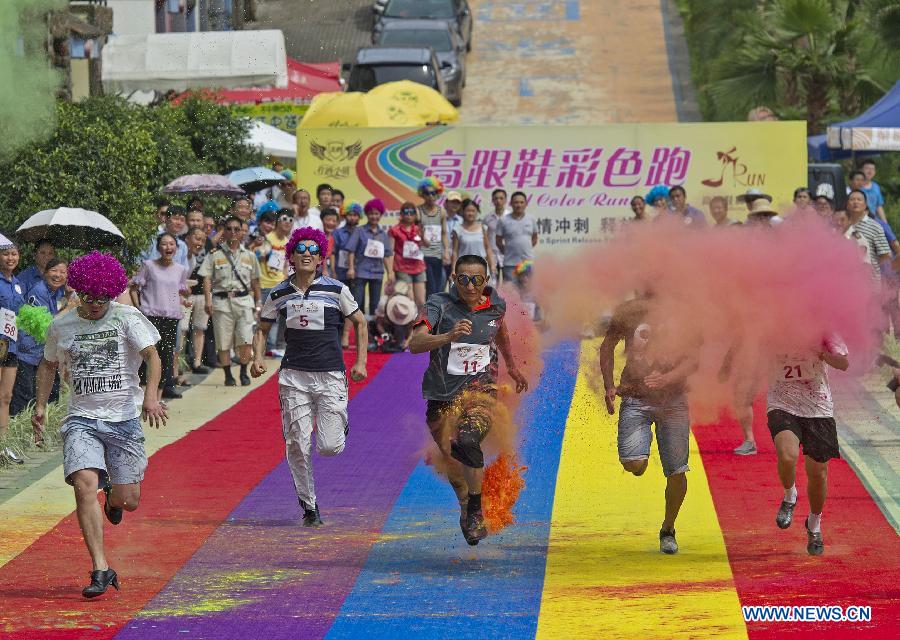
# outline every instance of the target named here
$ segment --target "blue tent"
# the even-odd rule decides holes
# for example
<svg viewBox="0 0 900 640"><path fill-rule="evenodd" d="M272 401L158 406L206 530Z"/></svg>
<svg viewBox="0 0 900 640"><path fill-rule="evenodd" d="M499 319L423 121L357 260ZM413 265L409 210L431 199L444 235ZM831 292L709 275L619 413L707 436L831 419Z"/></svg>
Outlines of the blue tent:
<svg viewBox="0 0 900 640"><path fill-rule="evenodd" d="M809 136L807 140L808 156L808 161L811 162L823 163L832 162L852 157L853 152L848 150L829 148L826 134L818 134L820 135ZM867 152L866 156L879 154L873 153Z"/></svg>
<svg viewBox="0 0 900 640"><path fill-rule="evenodd" d="M891 151L900 150L900 82L897 82L883 97L865 112L855 118L831 125L827 129L826 138L829 148L862 151ZM863 130L854 134L854 129Z"/></svg>

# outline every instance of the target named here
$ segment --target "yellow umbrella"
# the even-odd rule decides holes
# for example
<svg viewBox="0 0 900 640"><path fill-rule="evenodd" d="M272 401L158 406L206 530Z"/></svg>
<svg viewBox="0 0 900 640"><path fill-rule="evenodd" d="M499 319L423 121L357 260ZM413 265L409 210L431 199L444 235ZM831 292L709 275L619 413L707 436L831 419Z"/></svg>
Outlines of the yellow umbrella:
<svg viewBox="0 0 900 640"><path fill-rule="evenodd" d="M317 94L300 124L300 128L345 127L404 127L419 126L434 122L450 123L458 120L458 112L440 93L428 87L408 81L400 81L381 85L364 94L358 92Z"/></svg>
<svg viewBox="0 0 900 640"><path fill-rule="evenodd" d="M378 124L369 126L417 126L435 122L450 123L458 121L458 111L438 92L431 88L421 84L405 80L385 84L375 87L366 94L365 99L370 115L370 122L376 116Z"/></svg>
<svg viewBox="0 0 900 640"><path fill-rule="evenodd" d="M363 127L370 126L366 106L364 100L365 94L360 92L334 92L330 93L321 93L315 96L299 127L308 128L347 127Z"/></svg>

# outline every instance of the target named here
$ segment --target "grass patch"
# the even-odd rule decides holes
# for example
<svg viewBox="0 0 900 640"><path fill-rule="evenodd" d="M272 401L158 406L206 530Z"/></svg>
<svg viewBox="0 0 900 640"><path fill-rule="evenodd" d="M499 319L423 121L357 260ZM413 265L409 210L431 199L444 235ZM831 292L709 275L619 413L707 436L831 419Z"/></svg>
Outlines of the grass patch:
<svg viewBox="0 0 900 640"><path fill-rule="evenodd" d="M66 416L69 391L65 384L61 386L59 402L47 404L46 424L44 434L44 442L40 445L34 444L31 418L33 405L31 405L15 417L11 418L8 433L0 439L0 450L7 447L20 456L28 457L30 452L41 451L50 451L60 448L62 441L60 430L61 424ZM4 457L0 455L0 468L15 467L21 466L11 462Z"/></svg>

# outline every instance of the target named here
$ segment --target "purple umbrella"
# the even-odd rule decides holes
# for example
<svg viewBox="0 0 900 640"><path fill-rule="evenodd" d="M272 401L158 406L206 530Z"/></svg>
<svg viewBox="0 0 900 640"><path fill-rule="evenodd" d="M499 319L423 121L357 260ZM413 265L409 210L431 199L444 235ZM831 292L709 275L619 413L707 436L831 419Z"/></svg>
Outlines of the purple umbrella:
<svg viewBox="0 0 900 640"><path fill-rule="evenodd" d="M162 192L168 194L186 194L197 193L214 194L230 196L245 195L244 190L223 176L212 174L193 174L177 178L164 187Z"/></svg>

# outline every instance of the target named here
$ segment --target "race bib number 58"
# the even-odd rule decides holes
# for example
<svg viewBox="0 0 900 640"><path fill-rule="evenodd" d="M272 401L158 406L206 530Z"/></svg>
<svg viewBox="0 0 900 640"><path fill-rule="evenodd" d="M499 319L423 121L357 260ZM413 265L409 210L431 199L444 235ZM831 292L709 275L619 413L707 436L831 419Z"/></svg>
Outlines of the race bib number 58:
<svg viewBox="0 0 900 640"><path fill-rule="evenodd" d="M0 311L0 333L3 337L13 341L16 341L18 337L18 332L15 312L5 308Z"/></svg>
<svg viewBox="0 0 900 640"><path fill-rule="evenodd" d="M304 330L324 330L324 303L317 301L312 301L308 300L304 301L291 302L287 304L286 328Z"/></svg>
<svg viewBox="0 0 900 640"><path fill-rule="evenodd" d="M484 370L490 364L490 345L485 345L462 343L455 343L451 343L447 367L447 373L453 375L474 375Z"/></svg>

